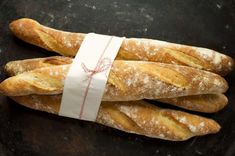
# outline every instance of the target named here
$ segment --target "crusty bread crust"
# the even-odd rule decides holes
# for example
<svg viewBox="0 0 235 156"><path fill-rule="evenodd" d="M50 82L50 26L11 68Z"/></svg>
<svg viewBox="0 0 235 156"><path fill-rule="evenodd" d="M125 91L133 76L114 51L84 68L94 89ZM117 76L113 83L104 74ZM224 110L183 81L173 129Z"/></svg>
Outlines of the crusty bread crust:
<svg viewBox="0 0 235 156"><path fill-rule="evenodd" d="M169 104L179 107L189 110L207 113L214 113L219 111L220 110L221 110L227 105L228 101L227 97L225 95L221 94L206 94L202 95L197 95L187 96L172 98L159 99L156 101L158 101Z"/></svg>

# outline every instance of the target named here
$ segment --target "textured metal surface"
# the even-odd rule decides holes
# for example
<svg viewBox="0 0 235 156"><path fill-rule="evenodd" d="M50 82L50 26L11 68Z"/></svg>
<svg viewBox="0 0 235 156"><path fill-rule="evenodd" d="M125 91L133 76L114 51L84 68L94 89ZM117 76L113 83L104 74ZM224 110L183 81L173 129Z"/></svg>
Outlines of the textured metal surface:
<svg viewBox="0 0 235 156"><path fill-rule="evenodd" d="M65 1L55 0L36 0L32 1L28 0L1 0L0 5L0 78L2 81L5 77L2 66L7 62L13 60L48 56L53 54L31 45L22 42L11 35L8 28L9 22L15 19L23 17L27 17L35 19L45 25L64 30L82 32L93 32L131 37L142 37L151 38L211 48L222 52L235 58L235 4L233 0L189 0L185 1L165 0L119 0L115 1L111 0L99 0L95 1L89 0L69 0ZM222 127L221 131L217 134L203 137L197 137L184 142L170 142L126 133L93 123L66 118L32 110L19 105L4 96L0 96L0 155L46 155L81 155L164 155L168 156L189 155L223 155L230 156L235 155L235 81L234 83L235 73L234 72L226 77L230 85L230 88L226 95L229 97L229 105L223 110L214 114L200 114L214 119L220 123ZM177 108L155 103L160 106L177 109Z"/></svg>

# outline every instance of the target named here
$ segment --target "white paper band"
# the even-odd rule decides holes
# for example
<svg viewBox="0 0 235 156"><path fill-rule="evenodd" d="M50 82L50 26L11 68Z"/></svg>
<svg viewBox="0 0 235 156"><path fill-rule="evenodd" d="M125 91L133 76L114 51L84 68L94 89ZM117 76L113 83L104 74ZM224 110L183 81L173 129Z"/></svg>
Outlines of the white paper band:
<svg viewBox="0 0 235 156"><path fill-rule="evenodd" d="M91 33L87 34L78 52L74 59L67 76L65 80L62 98L61 107L60 105L59 115L73 118L91 121L95 121L98 113L100 104L102 99L105 87L112 64L118 52L124 38L117 37L113 36L108 36Z"/></svg>

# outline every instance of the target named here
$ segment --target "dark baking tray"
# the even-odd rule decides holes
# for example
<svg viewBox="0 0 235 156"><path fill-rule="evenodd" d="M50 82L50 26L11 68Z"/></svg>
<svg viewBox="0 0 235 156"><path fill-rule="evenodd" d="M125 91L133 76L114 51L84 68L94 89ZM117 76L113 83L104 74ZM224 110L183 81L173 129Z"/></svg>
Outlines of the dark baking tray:
<svg viewBox="0 0 235 156"><path fill-rule="evenodd" d="M25 43L17 39L10 34L8 27L9 22L15 19L23 17L27 17L35 19L46 25L59 29L70 31L85 32L93 32L105 34L110 34L119 36L152 38L156 39L205 47L217 50L230 56L235 58L235 3L231 0L151 0L93 0L69 0L65 1L53 0L49 1L45 0L0 0L0 7L0 79L2 80L6 78L2 67L8 61L21 59L50 56L55 54ZM36 111L23 107L4 96L0 96L0 155L7 155L11 156L16 155L43 155L47 156L74 155L119 155L164 155L168 156L197 155L221 155L230 156L235 155L235 107L234 102L235 82L233 81L235 77L235 73L233 72L226 77L230 86L229 90L226 94L229 99L229 105L223 110L214 114L208 114L196 113L216 120L222 125L222 129L218 134L201 137L196 137L184 142L172 142L149 138L132 134L128 134L120 131L93 123L61 117L42 112ZM163 107L178 109L178 108L158 103L154 103Z"/></svg>

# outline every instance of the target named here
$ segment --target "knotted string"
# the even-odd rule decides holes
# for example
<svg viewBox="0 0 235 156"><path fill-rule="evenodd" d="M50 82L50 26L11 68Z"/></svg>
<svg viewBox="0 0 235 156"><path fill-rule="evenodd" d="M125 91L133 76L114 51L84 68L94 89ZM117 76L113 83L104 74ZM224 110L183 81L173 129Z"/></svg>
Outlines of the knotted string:
<svg viewBox="0 0 235 156"><path fill-rule="evenodd" d="M81 63L81 65L84 71L88 76L90 78L94 75L98 73L100 73L107 70L112 64L110 59L108 58L104 58L102 59L98 62L96 67L94 68L96 69L90 69L87 67L86 66L84 63Z"/></svg>

